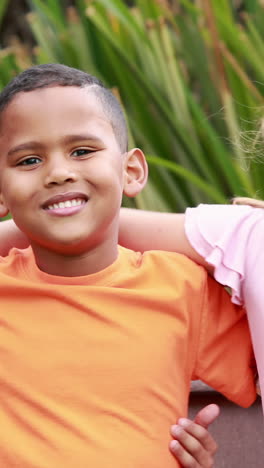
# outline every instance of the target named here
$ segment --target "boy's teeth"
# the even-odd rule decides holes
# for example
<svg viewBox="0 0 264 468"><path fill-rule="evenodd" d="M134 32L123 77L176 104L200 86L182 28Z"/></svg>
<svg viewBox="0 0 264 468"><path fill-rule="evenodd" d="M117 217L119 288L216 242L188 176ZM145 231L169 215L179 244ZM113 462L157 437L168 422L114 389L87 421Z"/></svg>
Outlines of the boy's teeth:
<svg viewBox="0 0 264 468"><path fill-rule="evenodd" d="M53 205L49 205L48 208L49 210L56 209L61 209L69 207L81 205L84 201L80 199L75 199L71 200L68 200L64 202L54 203Z"/></svg>

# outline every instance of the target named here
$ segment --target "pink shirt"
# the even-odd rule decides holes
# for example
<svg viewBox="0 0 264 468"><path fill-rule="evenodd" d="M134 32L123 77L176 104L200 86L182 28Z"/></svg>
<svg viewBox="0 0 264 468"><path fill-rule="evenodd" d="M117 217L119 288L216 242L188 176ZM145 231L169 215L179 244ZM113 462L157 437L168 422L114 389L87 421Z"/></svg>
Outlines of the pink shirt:
<svg viewBox="0 0 264 468"><path fill-rule="evenodd" d="M186 212L186 219L185 226L186 234L192 246L207 262L215 267L214 276L218 282L231 288L232 292L232 301L237 304L244 304L247 310L249 323L258 370L261 391L264 396L264 283L263 279L264 271L264 250L263 246L264 236L264 210L245 206L223 205L200 205L196 208L188 208Z"/></svg>

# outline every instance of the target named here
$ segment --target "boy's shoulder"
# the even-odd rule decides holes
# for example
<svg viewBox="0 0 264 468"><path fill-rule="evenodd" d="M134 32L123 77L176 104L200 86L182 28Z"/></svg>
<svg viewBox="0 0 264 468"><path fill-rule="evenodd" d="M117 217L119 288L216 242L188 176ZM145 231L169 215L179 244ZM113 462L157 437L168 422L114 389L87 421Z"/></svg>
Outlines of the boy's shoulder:
<svg viewBox="0 0 264 468"><path fill-rule="evenodd" d="M189 279L192 281L204 281L207 273L203 267L197 264L186 256L184 255L172 252L157 250L153 250L142 252L136 252L119 246L121 252L125 255L128 261L126 265L131 264L134 268L152 275L162 276L163 275L170 276L172 279L176 277L180 279Z"/></svg>
<svg viewBox="0 0 264 468"><path fill-rule="evenodd" d="M32 249L29 247L25 249L22 249L12 248L7 256L1 257L0 255L0 273L5 273L9 274L12 273L16 274L22 268L23 262L28 260L32 257L33 259L33 254Z"/></svg>
<svg viewBox="0 0 264 468"><path fill-rule="evenodd" d="M23 249L19 249L15 247L9 251L8 255L4 256L0 256L0 268L9 265L15 264L23 259L29 258L33 253L31 247L30 247Z"/></svg>
<svg viewBox="0 0 264 468"><path fill-rule="evenodd" d="M185 305L190 302L195 302L195 297L199 303L202 302L207 290L207 284L209 288L210 286L207 273L204 268L198 265L184 255L165 251L147 251L143 253L136 252L121 248L122 255L126 255L126 261L122 263L116 276L113 284L118 287L134 290L144 290L147 295L152 298L157 297L162 297L165 303L184 300ZM198 308L198 303L195 304Z"/></svg>
<svg viewBox="0 0 264 468"><path fill-rule="evenodd" d="M167 264L173 263L173 265L184 265L194 269L203 270L203 268L185 255L180 253L167 251L163 250L150 250L143 252L137 252L123 247L119 247L121 249L134 254L137 256L137 260L139 264L143 263L147 261L156 261L162 263L169 263Z"/></svg>

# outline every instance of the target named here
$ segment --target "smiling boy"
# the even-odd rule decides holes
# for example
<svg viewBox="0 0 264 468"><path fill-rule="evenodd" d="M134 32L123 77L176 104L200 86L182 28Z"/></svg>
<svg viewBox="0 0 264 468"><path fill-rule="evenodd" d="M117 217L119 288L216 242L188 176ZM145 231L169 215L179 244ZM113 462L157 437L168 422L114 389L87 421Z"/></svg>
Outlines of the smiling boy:
<svg viewBox="0 0 264 468"><path fill-rule="evenodd" d="M176 463L168 450L170 425L187 412L190 380L200 378L241 405L247 406L255 400L254 376L251 367L251 346L244 312L230 303L228 295L200 268L183 256L161 252L149 252L143 255L117 246L119 213L122 195L135 196L143 188L147 178L147 167L143 153L138 149L127 150L125 121L117 102L98 80L82 72L60 65L44 65L27 70L10 83L0 95L0 215L5 216L10 211L17 225L29 238L31 247L23 251L15 250L0 261L0 340L1 346L0 465L8 467L41 468L105 467L130 468L174 468Z"/></svg>
<svg viewBox="0 0 264 468"><path fill-rule="evenodd" d="M127 194L133 196L140 190L146 179L146 165L143 154L137 148L127 153L125 148L121 148L113 131L112 125L99 102L93 85L89 88L55 86L36 90L30 93L19 93L2 113L1 151L6 155L0 160L2 201L1 208L2 217L10 209L17 224L29 238L40 268L49 273L66 275L69 267L71 276L94 273L110 265L117 257L118 218L123 189L127 190ZM57 267L57 256L62 263ZM69 256L73 256L69 265ZM86 258L92 256L91 262ZM76 258L84 254L84 258Z"/></svg>

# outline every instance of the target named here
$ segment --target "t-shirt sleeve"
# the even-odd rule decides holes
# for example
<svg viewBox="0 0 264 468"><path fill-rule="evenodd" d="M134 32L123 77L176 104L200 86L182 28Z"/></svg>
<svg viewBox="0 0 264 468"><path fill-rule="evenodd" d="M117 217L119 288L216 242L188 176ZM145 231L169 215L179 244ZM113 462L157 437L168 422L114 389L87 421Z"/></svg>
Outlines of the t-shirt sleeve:
<svg viewBox="0 0 264 468"><path fill-rule="evenodd" d="M253 208L248 206L226 205L200 205L196 208L189 208L186 210L185 225L185 231L188 239L192 246L208 263L214 267L214 277L218 282L231 288L232 292L232 301L237 304L244 304L243 289L243 280L245 276L246 252L246 247L254 227L259 220L264 218L264 210Z"/></svg>
<svg viewBox="0 0 264 468"><path fill-rule="evenodd" d="M256 372L248 325L244 309L231 303L228 293L218 284L208 276L204 286L204 298L201 310L199 341L196 357L195 369L193 379L199 379L223 394L229 399L242 406L246 407L253 403L256 397L255 382L255 376Z"/></svg>

